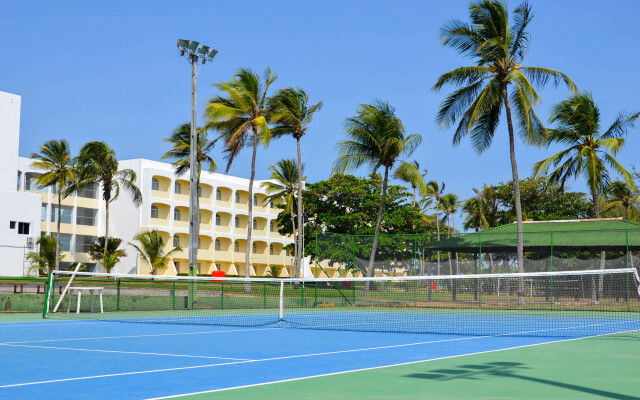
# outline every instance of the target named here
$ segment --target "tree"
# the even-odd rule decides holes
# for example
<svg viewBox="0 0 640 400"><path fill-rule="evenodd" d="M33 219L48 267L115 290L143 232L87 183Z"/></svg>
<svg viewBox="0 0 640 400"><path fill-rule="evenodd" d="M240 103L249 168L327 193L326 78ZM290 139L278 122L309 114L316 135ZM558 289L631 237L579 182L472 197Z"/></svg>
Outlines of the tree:
<svg viewBox="0 0 640 400"><path fill-rule="evenodd" d="M457 213L460 203L457 194L449 193L442 196L440 200L440 207L444 212L445 214L442 219L441 223L446 223L448 229L450 233L455 233L455 214Z"/></svg>
<svg viewBox="0 0 640 400"><path fill-rule="evenodd" d="M610 127L604 132L600 132L600 110L595 104L591 95L585 91L555 105L551 113L550 122L556 124L556 129L548 129L545 143L547 147L553 144L560 144L569 147L533 165L533 171L536 176L546 174L551 166L556 167L549 175L550 181L559 182L562 188L568 179L583 175L591 194L594 214L595 218L600 218L600 212L598 202L598 196L604 192L610 181L610 174L607 166L622 177L632 190L636 189L633 177L614 157L625 144L624 137L630 129L634 127L640 113L629 113L621 112Z"/></svg>
<svg viewBox="0 0 640 400"><path fill-rule="evenodd" d="M486 229L490 226L485 213L486 209L486 205L484 204L484 200L478 193L476 196L465 200L462 205L462 209L466 214L463 225L464 230L473 229L476 231Z"/></svg>
<svg viewBox="0 0 640 400"><path fill-rule="evenodd" d="M510 27L509 14L507 4L500 1L483 0L472 2L469 8L471 23L453 20L442 27L440 33L442 44L452 48L462 55L476 60L475 66L457 68L440 76L432 89L439 90L447 84L463 86L447 96L439 108L437 119L441 126L447 128L459 121L453 139L454 146L458 144L469 134L474 147L480 154L490 147L504 106L507 120L517 228L517 252L519 272L524 272L524 260L521 198L515 150L515 136L512 118L512 106L516 116L520 136L526 143L539 144L543 138L543 126L532 108L542 101L529 80L541 87L551 80L556 86L563 81L571 90L576 91L575 84L564 74L552 69L537 67L523 67L522 63L527 52L530 38L527 28L533 17L530 5L526 1L513 11L513 23ZM519 292L522 306L523 286Z"/></svg>
<svg viewBox="0 0 640 400"><path fill-rule="evenodd" d="M173 145L161 158L173 160L172 164L177 175L182 175L190 170L190 150L191 146L190 139L190 123L185 123L180 125L172 132L170 137L163 140ZM200 177L202 166L205 165L208 172L216 172L217 165L209 153L214 147L216 141L209 139L206 129L198 128L198 137L197 160L199 168L198 173L198 182Z"/></svg>
<svg viewBox="0 0 640 400"><path fill-rule="evenodd" d="M425 176L429 171L425 169L420 171L420 165L416 159L410 163L403 160L393 173L392 177L401 181L408 183L411 187L413 191L413 205L416 205L416 190L419 189L420 193L424 194L426 187Z"/></svg>
<svg viewBox="0 0 640 400"><path fill-rule="evenodd" d="M88 253L92 260L100 262L108 273L110 273L112 268L119 262L121 258L126 257L126 252L122 249L118 249L122 242L121 238L110 237L108 240L108 246L105 246L105 237L102 236L95 239L90 245Z"/></svg>
<svg viewBox="0 0 640 400"><path fill-rule="evenodd" d="M401 121L395 114L395 109L386 102L378 100L374 105L362 104L358 107L357 115L346 120L344 125L348 140L338 142L339 155L333 166L334 172L343 173L348 170L355 169L368 164L372 172L376 172L380 167L384 168L384 176L382 184L382 193L378 210L374 237L367 272L369 276L373 276L373 268L384 208L389 175L389 171L401 156L410 156L421 142L423 136L416 134L405 136L405 129Z"/></svg>
<svg viewBox="0 0 640 400"><path fill-rule="evenodd" d="M156 230L151 230L137 234L133 239L139 243L137 244L130 242L128 243L138 251L143 262L151 267L151 274L154 274L159 271L166 269L173 253L183 251L179 246L173 248L168 251L165 251L165 243L160 233Z"/></svg>
<svg viewBox="0 0 640 400"><path fill-rule="evenodd" d="M621 207L624 211L624 218L627 220L638 221L638 205L640 202L640 197L638 194L637 190L634 190L625 182L618 180L611 182L607 190L606 195L607 202L605 211L617 207Z"/></svg>
<svg viewBox="0 0 640 400"><path fill-rule="evenodd" d="M252 147L251 170L248 190L249 194L247 243L245 255L245 277L250 277L250 259L253 213L253 186L255 175L255 164L258 144L268 145L270 138L270 131L268 125L268 112L265 106L269 88L278 77L268 66L262 78L250 69L240 68L230 81L213 85L223 93L209 100L205 112L208 119L206 123L205 129L213 129L219 132L219 138L224 141L224 150L227 155L227 162L226 172L228 172L233 162L244 146L248 145Z"/></svg>
<svg viewBox="0 0 640 400"><path fill-rule="evenodd" d="M271 130L272 137L279 137L285 135L291 135L296 139L297 151L297 167L298 165L297 182L297 209L302 211L302 171L301 138L305 135L315 113L322 108L322 101L312 105L309 104L309 95L301 88L295 88L289 87L277 91L268 101L269 113L271 117L271 122L275 124ZM295 251L296 259L294 271L294 277L299 278L303 255L302 224L302 213L298 211L298 233L296 237L296 249Z"/></svg>
<svg viewBox="0 0 640 400"><path fill-rule="evenodd" d="M46 171L37 177L36 182L41 186L46 187L51 186L58 195L57 214L56 246L55 253L60 253L60 247L61 212L62 208L61 203L63 197L67 197L69 193L66 190L68 185L76 179L76 172L70 152L70 147L67 141L63 139L58 141L54 140L49 141L40 147L40 153L32 153L31 158L35 160L32 164L33 168ZM55 258L55 269L59 270L59 258Z"/></svg>
<svg viewBox="0 0 640 400"><path fill-rule="evenodd" d="M130 169L119 169L119 164L114 150L110 148L106 142L92 141L87 143L82 147L78 156L75 161L76 167L79 172L79 179L69 190L76 191L92 184L100 185L102 192L102 197L105 203L105 244L109 244L109 204L118 198L121 190L124 189L130 196L134 206L138 207L142 202L142 195L135 183L136 179L136 173ZM105 251L109 250L105 246Z"/></svg>
<svg viewBox="0 0 640 400"><path fill-rule="evenodd" d="M298 190L298 185L301 180L298 177L298 173L304 171L304 164L300 169L294 159L283 159L268 167L271 172L270 181L265 181L261 185L269 195L268 199L273 204L276 199L284 199L284 212L289 214L291 219L292 231L293 236L297 237L296 231L300 229L302 216L295 204ZM299 279L299 267L300 257L298 257L299 251L297 244L294 252L295 258L294 271L298 271L293 275ZM298 215L298 226L296 227L294 215L294 207Z"/></svg>
<svg viewBox="0 0 640 400"><path fill-rule="evenodd" d="M39 251L27 253L27 258L30 262L32 266L29 271L29 275L32 271L36 271L41 275L46 275L53 268L59 269L59 263L64 257L63 253L60 250L56 239L43 233L42 233L40 237L36 242Z"/></svg>

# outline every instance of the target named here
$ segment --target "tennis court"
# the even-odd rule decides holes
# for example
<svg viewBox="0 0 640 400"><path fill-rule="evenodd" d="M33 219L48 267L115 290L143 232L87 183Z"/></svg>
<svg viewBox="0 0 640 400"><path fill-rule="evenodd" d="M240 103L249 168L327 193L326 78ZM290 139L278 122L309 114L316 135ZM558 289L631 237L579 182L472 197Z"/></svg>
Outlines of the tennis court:
<svg viewBox="0 0 640 400"><path fill-rule="evenodd" d="M441 297L436 308L428 305L438 297L430 291L447 283L405 278L372 280L369 288L363 280L286 283L281 280L220 280L123 278L116 276L79 276L73 281L63 275L50 284L51 304L60 304L59 312L49 312L47 321L37 316L6 315L0 318L0 358L6 362L0 381L1 398L57 398L150 399L187 395L194 398L283 398L399 398L424 395L428 398L600 398L635 399L640 382L634 369L640 359L637 279L632 269L582 275L586 285L602 275L602 294L596 306L588 298L580 303L564 283L573 285L578 274L540 274L524 307L508 309L500 308L488 274L475 286L473 277L455 278L457 287L469 287L469 303L475 302L473 288L484 294L482 307L463 307L465 298L457 298L455 307ZM99 312L96 298L63 293L65 287L101 288L103 312ZM554 310L540 308L552 281ZM518 278L501 275L501 287L518 286ZM503 293L499 299L519 301Z"/></svg>

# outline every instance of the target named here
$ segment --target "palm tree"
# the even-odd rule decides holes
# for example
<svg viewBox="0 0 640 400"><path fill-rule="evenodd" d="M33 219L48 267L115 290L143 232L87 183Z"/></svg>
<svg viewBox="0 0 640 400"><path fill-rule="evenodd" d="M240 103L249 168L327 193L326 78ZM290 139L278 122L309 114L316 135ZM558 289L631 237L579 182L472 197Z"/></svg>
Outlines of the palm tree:
<svg viewBox="0 0 640 400"><path fill-rule="evenodd" d="M224 94L209 100L205 112L208 119L206 123L205 129L213 129L219 132L219 138L224 139L224 150L227 154L227 172L245 144L252 146L251 172L249 182L248 228L245 258L245 277L250 277L250 259L253 213L253 186L255 175L255 164L258 144L268 145L270 138L270 131L268 125L268 112L265 107L269 88L278 77L268 66L262 78L250 69L240 68L230 81L213 85Z"/></svg>
<svg viewBox="0 0 640 400"><path fill-rule="evenodd" d="M137 207L142 204L142 195L135 183L136 179L136 173L130 169L119 169L119 163L116 157L115 151L109 147L107 143L98 141L92 141L85 144L81 149L75 163L79 172L79 180L71 186L69 190L75 191L92 184L100 185L102 190L102 197L105 203L105 251L107 251L106 244L109 244L109 204L118 198L121 190L124 189L130 196L134 205Z"/></svg>
<svg viewBox="0 0 640 400"><path fill-rule="evenodd" d="M40 147L40 153L32 153L31 158L35 160L32 164L34 168L47 171L37 177L36 181L39 185L44 187L51 186L58 195L57 214L56 249L56 254L60 252L61 207L62 198L67 197L69 193L65 191L68 185L76 179L76 173L70 153L70 147L67 141L63 139L58 141L54 140L49 141ZM59 270L59 258L55 258L55 270Z"/></svg>
<svg viewBox="0 0 640 400"><path fill-rule="evenodd" d="M185 123L180 125L172 132L170 137L163 140L173 145L164 155L160 159L171 159L177 175L182 175L190 170L190 123ZM197 161L199 168L197 177L199 182L202 166L206 166L207 172L215 172L217 166L212 157L208 154L214 147L216 141L209 139L207 131L201 128L197 128L198 136Z"/></svg>
<svg viewBox="0 0 640 400"><path fill-rule="evenodd" d="M440 199L440 207L443 209L444 213L441 223L447 223L447 238L449 238L451 233L455 233L455 214L459 205L459 199L457 195L452 193L444 194ZM449 264L450 274L453 275L453 269L451 259L451 255L452 254L448 253L448 258ZM453 295L455 301L455 287L454 290ZM459 272L457 266L455 270ZM457 260L457 251L456 253L456 262Z"/></svg>
<svg viewBox="0 0 640 400"><path fill-rule="evenodd" d="M545 144L549 146L556 143L569 147L533 165L533 171L536 177L547 173L551 166L556 167L549 175L550 182L559 182L562 189L567 180L583 175L587 182L592 198L593 211L596 218L601 217L598 202L598 196L603 193L610 183L610 174L607 166L622 177L631 190L637 190L632 175L615 159L615 155L625 144L624 136L634 127L640 113L629 113L621 112L610 127L605 132L601 132L600 117L600 110L595 104L590 93L583 92L572 96L568 99L555 105L551 113L550 122L556 124L556 129L548 129Z"/></svg>
<svg viewBox="0 0 640 400"><path fill-rule="evenodd" d="M56 239L43 233L42 233L40 237L36 242L38 246L38 251L27 254L27 258L30 262L32 266L28 273L29 275L32 271L36 271L42 275L46 274L53 268L59 269L59 263L64 257L63 253L59 250L59 245Z"/></svg>
<svg viewBox="0 0 640 400"><path fill-rule="evenodd" d="M173 248L168 251L165 251L165 244L164 240L157 230L151 230L137 234L133 239L139 243L137 244L129 242L129 245L133 246L139 253L144 263L151 267L151 274L154 274L159 271L166 269L173 253L183 251L179 246Z"/></svg>
<svg viewBox="0 0 640 400"><path fill-rule="evenodd" d="M434 204L435 212L436 212L435 219L436 228L437 234L437 240L440 241L440 223L439 212L441 208L441 199L445 189L445 183L443 182L439 185L436 180L432 180L426 183L425 190L422 203L425 208L429 204ZM440 275L440 250L437 250L437 274Z"/></svg>
<svg viewBox="0 0 640 400"><path fill-rule="evenodd" d="M637 204L640 203L640 197L638 194L637 190L633 190L627 183L617 180L610 183L606 193L607 197L607 209L611 209L615 207L622 207L624 211L624 218L627 220L638 221L638 209Z"/></svg>
<svg viewBox="0 0 640 400"><path fill-rule="evenodd" d="M634 190L636 186L631 175L614 157L625 144L624 137L629 129L633 128L640 113L630 113L621 112L610 127L604 132L600 132L600 110L595 104L590 93L584 92L572 96L554 106L551 113L550 122L556 124L556 129L547 129L546 146L556 143L569 147L555 154L546 159L534 164L533 169L536 177L547 173L551 166L557 168L550 173L550 182L559 182L562 189L568 179L584 175L591 194L595 219L601 217L598 202L598 196L604 192L610 183L610 176L607 166L623 177L628 186ZM598 278L598 294L594 290L592 294L594 302L602 297L603 283L602 277ZM604 269L606 262L606 252L601 250L600 261L600 269Z"/></svg>
<svg viewBox="0 0 640 400"><path fill-rule="evenodd" d="M90 245L88 253L91 259L100 262L104 267L107 273L110 273L112 268L120 261L120 259L126 256L125 250L119 248L122 242L122 239L114 237L110 237L108 240L108 245L105 247L105 237L102 236L95 239Z"/></svg>
<svg viewBox="0 0 640 400"><path fill-rule="evenodd" d="M340 153L333 167L334 172L342 173L366 165L370 166L372 173L383 167L384 173L380 205L378 212L374 236L367 272L369 276L373 276L373 268L381 226L390 169L394 166L399 157L410 156L422 141L422 136L418 134L405 136L405 129L401 121L395 114L395 109L386 102L377 99L374 105L362 104L358 107L356 116L346 119L344 125L348 140L338 142L337 147Z"/></svg>
<svg viewBox="0 0 640 400"><path fill-rule="evenodd" d="M420 193L424 193L426 190L426 183L424 177L429 172L425 168L421 173L420 165L416 159L410 163L403 160L393 173L392 177L407 183L410 185L413 191L413 201L412 205L416 206L416 189L419 189Z"/></svg>
<svg viewBox="0 0 640 400"><path fill-rule="evenodd" d="M294 215L294 208L297 208L295 202L298 191L298 185L301 180L299 177L299 172L304 173L304 164L299 169L295 159L283 159L268 167L271 172L270 181L265 181L261 185L269 195L268 200L273 203L276 199L285 199L284 212L289 213L291 219L293 236L296 237L297 233ZM294 277L299 277L300 260L297 247L294 252L296 256L294 263ZM299 207L296 212L301 216L301 210ZM298 232L301 226L298 222ZM303 175L302 179L306 179Z"/></svg>
<svg viewBox="0 0 640 400"><path fill-rule="evenodd" d="M486 207L482 198L479 195L465 200L462 205L462 208L466 214L466 216L463 225L464 230L473 229L476 231L486 229L489 225L485 211L486 211Z"/></svg>
<svg viewBox="0 0 640 400"><path fill-rule="evenodd" d="M564 74L548 68L521 66L527 52L530 39L527 28L533 17L530 5L526 1L513 11L513 23L510 27L509 14L507 4L501 1L481 0L470 3L469 9L471 23L454 19L441 28L441 41L443 45L454 48L458 53L476 60L476 65L457 68L440 76L432 89L437 90L448 84L463 86L447 96L441 105L436 118L442 127L447 128L459 122L452 141L457 146L469 133L474 147L480 154L490 147L504 107L507 120L517 228L517 255L519 272L524 272L523 232L520 186L515 151L515 136L512 118L512 106L516 116L520 136L528 143L539 144L543 137L543 126L532 108L542 101L529 81L542 87L551 80L556 86L563 81L571 90L576 91L575 84Z"/></svg>
<svg viewBox="0 0 640 400"><path fill-rule="evenodd" d="M298 172L298 179L297 186L298 192L297 199L298 221L298 233L296 237L296 261L294 271L294 277L299 278L302 261L304 245L302 235L302 173L301 138L305 135L315 113L321 109L323 104L320 102L309 106L309 95L301 88L295 88L289 87L287 88L278 90L268 101L268 106L271 118L271 122L275 124L271 130L272 137L279 137L283 135L291 135L296 139L298 162L297 160Z"/></svg>

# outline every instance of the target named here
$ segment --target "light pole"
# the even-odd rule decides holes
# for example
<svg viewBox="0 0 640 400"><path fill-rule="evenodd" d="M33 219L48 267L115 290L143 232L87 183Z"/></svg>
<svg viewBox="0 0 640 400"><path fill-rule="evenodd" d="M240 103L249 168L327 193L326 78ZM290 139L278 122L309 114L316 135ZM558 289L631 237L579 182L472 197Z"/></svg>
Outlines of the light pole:
<svg viewBox="0 0 640 400"><path fill-rule="evenodd" d="M191 65L191 121L190 144L190 198L189 237L189 275L193 276L197 275L197 260L199 225L199 208L197 176L198 172L197 147L198 148L196 102L197 64L200 59L203 65L207 61L212 61L218 51L205 45L200 45L199 42L181 39L179 39L177 43L181 56L186 56Z"/></svg>

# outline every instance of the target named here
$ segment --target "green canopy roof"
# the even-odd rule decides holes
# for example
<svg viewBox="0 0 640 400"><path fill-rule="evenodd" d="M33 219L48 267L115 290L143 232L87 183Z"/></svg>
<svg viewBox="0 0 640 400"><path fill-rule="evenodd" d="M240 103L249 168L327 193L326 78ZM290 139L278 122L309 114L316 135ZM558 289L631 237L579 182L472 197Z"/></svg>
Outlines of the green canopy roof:
<svg viewBox="0 0 640 400"><path fill-rule="evenodd" d="M543 251L568 249L581 251L620 250L640 250L640 224L629 220L615 219L600 219L557 221L527 221L523 222L524 244L525 251ZM454 237L426 244L423 248L429 250L468 252L515 251L517 243L516 224L514 223L479 232L466 234L460 234Z"/></svg>

